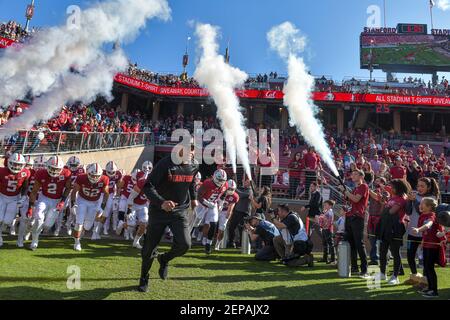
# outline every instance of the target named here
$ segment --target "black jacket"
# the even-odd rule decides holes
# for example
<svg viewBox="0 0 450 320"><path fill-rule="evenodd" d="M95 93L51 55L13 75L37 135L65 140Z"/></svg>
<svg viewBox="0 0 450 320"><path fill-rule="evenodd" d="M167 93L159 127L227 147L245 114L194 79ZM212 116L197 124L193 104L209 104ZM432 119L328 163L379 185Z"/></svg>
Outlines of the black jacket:
<svg viewBox="0 0 450 320"><path fill-rule="evenodd" d="M161 209L162 202L169 201L173 201L179 205L172 211L182 211L188 209L191 201L197 199L197 195L195 189L195 177L199 170L198 164L177 165L173 163L171 157L169 156L158 163L148 178L143 190L144 193L150 201L151 207L158 209Z"/></svg>
<svg viewBox="0 0 450 320"><path fill-rule="evenodd" d="M315 191L315 192L311 194L311 198L308 205L305 207L310 210L309 211L308 216L310 217L314 217L321 214L321 209L323 200L322 197L321 193L319 191Z"/></svg>

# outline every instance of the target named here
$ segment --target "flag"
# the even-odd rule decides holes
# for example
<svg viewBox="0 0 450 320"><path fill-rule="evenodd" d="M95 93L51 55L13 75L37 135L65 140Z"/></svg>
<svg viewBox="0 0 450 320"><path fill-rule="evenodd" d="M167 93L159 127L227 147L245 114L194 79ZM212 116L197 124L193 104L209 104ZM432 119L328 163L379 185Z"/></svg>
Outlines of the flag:
<svg viewBox="0 0 450 320"><path fill-rule="evenodd" d="M436 5L435 4L434 0L430 0L429 3L430 1L430 8L432 8Z"/></svg>
<svg viewBox="0 0 450 320"><path fill-rule="evenodd" d="M230 54L229 45L226 49L225 57L225 61L228 65L230 62Z"/></svg>

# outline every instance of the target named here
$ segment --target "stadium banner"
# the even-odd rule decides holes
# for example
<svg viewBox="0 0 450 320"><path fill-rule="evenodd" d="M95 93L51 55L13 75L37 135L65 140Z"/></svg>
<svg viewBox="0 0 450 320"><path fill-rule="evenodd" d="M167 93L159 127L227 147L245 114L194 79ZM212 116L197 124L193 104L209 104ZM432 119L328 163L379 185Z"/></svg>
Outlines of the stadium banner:
<svg viewBox="0 0 450 320"><path fill-rule="evenodd" d="M401 105L433 106L437 106L450 107L450 97L421 96L408 96L384 94L362 94L340 93L315 92L312 98L316 101L321 101L353 103L370 104L378 104Z"/></svg>
<svg viewBox="0 0 450 320"><path fill-rule="evenodd" d="M6 38L0 37L0 48L5 48L9 47L15 43L15 41Z"/></svg>
<svg viewBox="0 0 450 320"><path fill-rule="evenodd" d="M371 104L409 105L426 106L435 106L450 107L450 98L446 97L424 96L409 96L382 94L363 94L341 93L313 92L313 101ZM119 73L115 78L116 82L158 95L173 96L207 97L209 92L205 89L199 88L187 88L161 87L155 84L151 84ZM269 90L237 90L236 95L241 98L248 99L259 99L264 100L269 99L278 100L282 100L284 96L283 91Z"/></svg>

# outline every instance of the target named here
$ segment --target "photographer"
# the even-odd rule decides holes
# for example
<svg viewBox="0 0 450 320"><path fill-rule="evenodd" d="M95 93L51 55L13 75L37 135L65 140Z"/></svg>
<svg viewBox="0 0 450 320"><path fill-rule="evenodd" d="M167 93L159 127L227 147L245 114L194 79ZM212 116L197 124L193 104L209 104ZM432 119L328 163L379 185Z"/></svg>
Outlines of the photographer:
<svg viewBox="0 0 450 320"><path fill-rule="evenodd" d="M312 265L313 256L310 253L312 249L303 223L299 218L296 213L292 212L287 204L278 206L278 218L272 217L271 221L280 231L281 235L273 239L275 248L279 256L284 260L291 258L293 254L300 257L308 254L306 263Z"/></svg>
<svg viewBox="0 0 450 320"><path fill-rule="evenodd" d="M263 247L257 251L255 258L258 261L271 261L275 260L279 257L275 249L273 241L275 237L279 237L280 233L276 226L273 223L263 220L261 215L257 213L254 216L250 217L245 225L245 227L249 233L252 242L260 240L264 243Z"/></svg>

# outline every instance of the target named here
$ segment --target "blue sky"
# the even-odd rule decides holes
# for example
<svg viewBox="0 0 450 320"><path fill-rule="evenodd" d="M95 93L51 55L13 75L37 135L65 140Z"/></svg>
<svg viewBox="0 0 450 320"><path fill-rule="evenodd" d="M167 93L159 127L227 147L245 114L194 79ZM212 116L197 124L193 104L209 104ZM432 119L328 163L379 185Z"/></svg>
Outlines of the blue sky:
<svg viewBox="0 0 450 320"><path fill-rule="evenodd" d="M157 20L150 21L146 28L134 42L124 47L130 59L137 62L142 67L161 72L181 72L181 58L185 49L187 36L193 36L193 30L189 25L188 21L192 20L214 24L220 26L222 34L221 44L223 52L229 39L231 43L231 63L251 74L274 71L284 74L286 70L284 63L268 47L265 34L273 26L288 20L294 23L309 39L308 51L304 55L313 75L328 75L339 81L348 76L369 77L368 70L359 70L359 35L366 24L368 6L374 4L382 7L383 0L238 0L168 0L172 11L172 19L168 23ZM430 24L429 0L387 0L387 25L394 27L400 22ZM66 18L66 8L73 3L84 8L94 1L60 0L36 0L37 6L32 26L50 26L64 23ZM0 0L0 22L12 19L24 22L24 12L29 0ZM445 12L436 8L434 12L434 27L450 29L450 9ZM195 60L195 37L190 42L191 64L188 71L192 74ZM374 76L382 76L376 72Z"/></svg>

